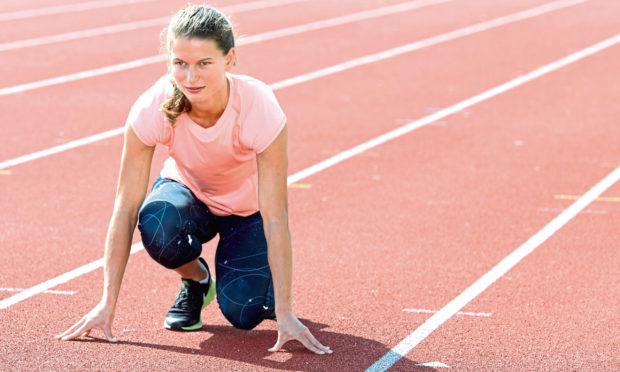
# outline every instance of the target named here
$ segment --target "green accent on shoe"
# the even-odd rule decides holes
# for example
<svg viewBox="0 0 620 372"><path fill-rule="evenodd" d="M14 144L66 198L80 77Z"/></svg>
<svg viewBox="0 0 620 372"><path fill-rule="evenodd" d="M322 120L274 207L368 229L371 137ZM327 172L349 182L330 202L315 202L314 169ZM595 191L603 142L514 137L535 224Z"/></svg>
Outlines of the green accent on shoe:
<svg viewBox="0 0 620 372"><path fill-rule="evenodd" d="M199 322L194 325L186 327L182 327L182 329L186 331L190 331L200 329L203 327L203 324L201 320L199 320Z"/></svg>
<svg viewBox="0 0 620 372"><path fill-rule="evenodd" d="M201 319L195 324L190 326L182 327L179 328L181 329L176 329L174 328L165 321L164 324L164 328L171 330L178 330L191 331L199 329L201 329L203 325Z"/></svg>
<svg viewBox="0 0 620 372"><path fill-rule="evenodd" d="M202 309L204 309L208 304L212 302L212 301L215 297L216 293L215 280L211 277L210 281L210 285L206 295L204 297Z"/></svg>

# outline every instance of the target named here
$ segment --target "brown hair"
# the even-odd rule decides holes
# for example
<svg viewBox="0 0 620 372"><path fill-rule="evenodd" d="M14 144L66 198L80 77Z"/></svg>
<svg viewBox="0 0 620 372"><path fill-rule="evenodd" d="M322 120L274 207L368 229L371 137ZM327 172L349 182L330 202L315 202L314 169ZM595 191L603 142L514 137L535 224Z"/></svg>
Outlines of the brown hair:
<svg viewBox="0 0 620 372"><path fill-rule="evenodd" d="M214 41L219 49L226 55L234 46L234 37L231 23L224 15L214 8L202 5L188 5L175 14L165 32L165 38L162 38L165 43L165 50L169 52L173 41L179 37L186 38L195 38ZM178 88L173 80L173 91L163 103L161 109L169 122L173 125L179 115L185 112L190 112L192 108L190 101L187 98Z"/></svg>

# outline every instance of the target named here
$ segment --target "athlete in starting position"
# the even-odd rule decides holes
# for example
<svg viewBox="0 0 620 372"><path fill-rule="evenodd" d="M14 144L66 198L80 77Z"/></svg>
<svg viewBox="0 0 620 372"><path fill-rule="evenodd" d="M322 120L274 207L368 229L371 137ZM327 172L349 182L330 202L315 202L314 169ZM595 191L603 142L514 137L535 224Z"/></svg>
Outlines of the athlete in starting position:
<svg viewBox="0 0 620 372"><path fill-rule="evenodd" d="M273 93L267 85L253 78L229 73L237 60L231 23L217 10L204 6L191 5L177 12L167 29L166 46L170 71L142 95L133 106L128 117L116 199L105 245L104 286L102 300L77 323L56 338L68 340L88 334L92 328L100 327L109 341L116 341L111 331L115 307L129 255L133 232L137 223L146 250L155 261L181 275L182 288L164 321L165 328L176 330L194 330L202 327L201 311L216 295L222 313L236 328L251 329L265 319L277 319L278 339L270 351L277 351L289 340L297 339L308 349L318 354L331 353L330 348L321 344L293 314L291 302L292 254L287 212L287 133L286 118ZM156 143L168 148L169 157L154 184L151 193L146 196L152 158ZM200 257L202 244L214 238L217 233L219 237L215 258L216 284L204 259Z"/></svg>

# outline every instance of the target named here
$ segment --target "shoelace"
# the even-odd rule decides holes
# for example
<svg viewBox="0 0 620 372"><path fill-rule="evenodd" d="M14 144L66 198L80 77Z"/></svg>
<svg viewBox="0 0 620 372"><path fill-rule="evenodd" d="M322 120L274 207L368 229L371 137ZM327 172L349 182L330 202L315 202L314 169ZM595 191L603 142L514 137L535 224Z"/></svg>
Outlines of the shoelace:
<svg viewBox="0 0 620 372"><path fill-rule="evenodd" d="M200 297L195 295L196 290L190 292L190 287L184 284L182 288L175 301L174 306L175 308L179 308L183 310L187 310L192 308L192 304L196 303L196 298Z"/></svg>

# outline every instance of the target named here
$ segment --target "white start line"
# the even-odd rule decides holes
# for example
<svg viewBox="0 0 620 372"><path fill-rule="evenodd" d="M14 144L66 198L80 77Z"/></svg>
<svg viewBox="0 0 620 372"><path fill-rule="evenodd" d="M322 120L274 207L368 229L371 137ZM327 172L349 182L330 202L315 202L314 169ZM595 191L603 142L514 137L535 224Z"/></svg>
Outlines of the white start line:
<svg viewBox="0 0 620 372"><path fill-rule="evenodd" d="M446 368L450 369L451 367L443 363L436 361L432 361L434 362L431 362L416 364L416 366L426 367L437 368Z"/></svg>

